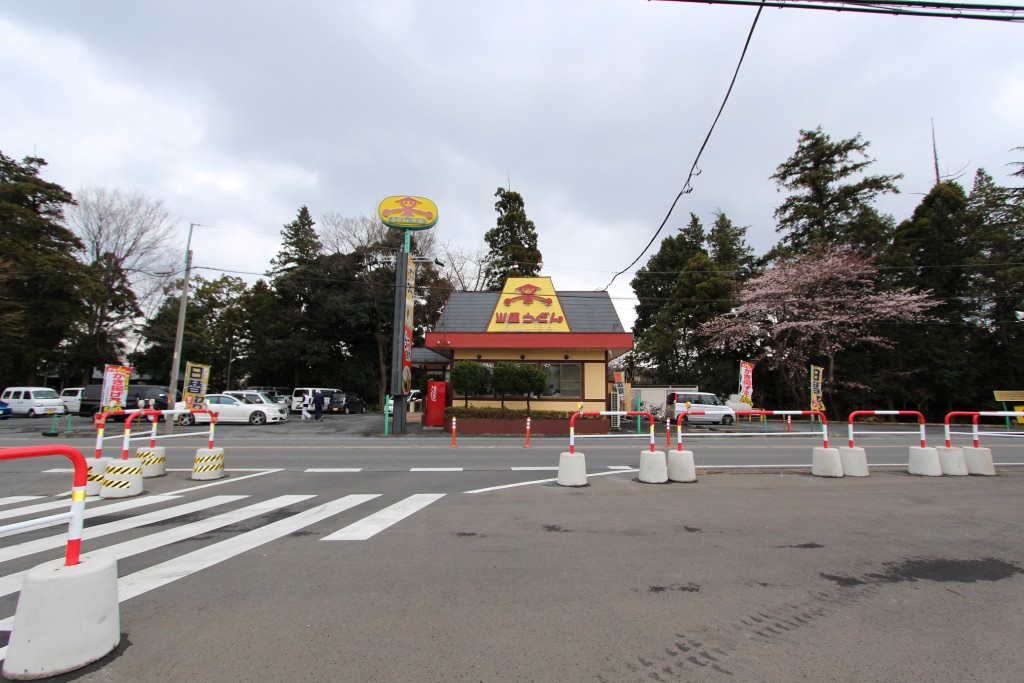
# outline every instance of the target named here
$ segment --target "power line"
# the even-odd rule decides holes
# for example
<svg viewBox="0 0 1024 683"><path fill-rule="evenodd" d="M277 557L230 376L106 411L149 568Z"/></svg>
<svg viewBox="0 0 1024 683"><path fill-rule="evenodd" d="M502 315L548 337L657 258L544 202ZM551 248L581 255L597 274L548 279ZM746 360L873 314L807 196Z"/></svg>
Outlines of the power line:
<svg viewBox="0 0 1024 683"><path fill-rule="evenodd" d="M694 160L684 185L672 203L666 215L654 235L641 252L628 266L615 274L604 288L605 292L614 282L618 276L626 272L636 264L644 255L661 233L680 199L685 194L692 192L691 180L700 173L697 166L701 157L720 118L734 86L752 38L752 36L763 8L763 4L758 9L748 33L742 52L725 95L714 120Z"/></svg>
<svg viewBox="0 0 1024 683"><path fill-rule="evenodd" d="M876 2L860 0L803 0L796 2L780 0L663 0L697 4L770 7L785 9L803 9L861 13L925 17L998 21L1018 23L1024 22L1024 6L1018 6L994 4L954 3L912 0L899 0Z"/></svg>

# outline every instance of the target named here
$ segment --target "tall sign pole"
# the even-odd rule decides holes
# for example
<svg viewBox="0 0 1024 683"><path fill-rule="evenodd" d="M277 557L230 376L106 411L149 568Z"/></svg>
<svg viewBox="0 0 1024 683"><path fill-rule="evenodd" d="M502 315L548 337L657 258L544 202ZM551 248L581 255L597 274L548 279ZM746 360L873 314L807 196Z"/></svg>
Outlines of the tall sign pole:
<svg viewBox="0 0 1024 683"><path fill-rule="evenodd" d="M395 262L395 307L393 321L391 368L391 392L393 403L393 421L392 434L406 434L406 398L411 390L411 354L413 339L413 305L415 285L415 271L410 251L412 231L430 229L437 223L438 213L436 205L428 199L410 196L393 196L383 199L378 207L378 215L386 227L404 232L403 250Z"/></svg>

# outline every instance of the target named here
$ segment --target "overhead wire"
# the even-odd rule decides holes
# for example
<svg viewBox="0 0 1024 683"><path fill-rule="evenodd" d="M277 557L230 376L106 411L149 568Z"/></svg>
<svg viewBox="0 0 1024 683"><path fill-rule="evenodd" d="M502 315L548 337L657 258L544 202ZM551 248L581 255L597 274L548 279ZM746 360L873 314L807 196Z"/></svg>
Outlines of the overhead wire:
<svg viewBox="0 0 1024 683"><path fill-rule="evenodd" d="M695 158L683 187L673 201L666 215L653 236L641 252L627 267L617 272L605 286L602 291L606 291L618 277L632 268L647 252L661 233L682 196L692 192L692 179L700 174L698 163L725 108L735 84L763 8L763 4L759 6L747 35L744 46L724 97L716 115Z"/></svg>

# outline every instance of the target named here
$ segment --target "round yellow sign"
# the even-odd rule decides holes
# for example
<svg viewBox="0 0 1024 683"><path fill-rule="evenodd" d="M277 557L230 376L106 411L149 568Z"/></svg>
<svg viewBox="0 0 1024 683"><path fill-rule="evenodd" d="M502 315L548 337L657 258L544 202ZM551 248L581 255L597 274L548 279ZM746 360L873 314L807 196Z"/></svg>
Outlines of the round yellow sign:
<svg viewBox="0 0 1024 683"><path fill-rule="evenodd" d="M402 195L388 197L381 201L378 207L378 214L383 223L390 228L402 230L424 230L432 227L438 222L438 211L436 205L431 200L420 197Z"/></svg>

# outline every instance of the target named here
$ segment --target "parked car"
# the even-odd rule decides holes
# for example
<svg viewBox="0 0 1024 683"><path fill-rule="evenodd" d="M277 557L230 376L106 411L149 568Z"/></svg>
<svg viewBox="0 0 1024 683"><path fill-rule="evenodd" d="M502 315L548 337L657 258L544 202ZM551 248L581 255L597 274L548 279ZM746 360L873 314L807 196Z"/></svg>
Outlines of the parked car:
<svg viewBox="0 0 1024 683"><path fill-rule="evenodd" d="M262 403L252 403L245 399L225 394L211 394L206 397L205 405L208 409L218 413L218 423L246 423L259 425L276 422L284 422L287 418L287 409L281 406ZM181 423L185 425L195 424L198 417L206 417L192 414L182 415Z"/></svg>
<svg viewBox="0 0 1024 683"><path fill-rule="evenodd" d="M284 387L270 387L257 386L244 389L244 391L253 391L266 393L275 402L288 406L291 402L292 389Z"/></svg>
<svg viewBox="0 0 1024 683"><path fill-rule="evenodd" d="M345 414L365 412L365 402L361 397L356 394L344 392L337 392L330 395L324 410L329 413L340 413Z"/></svg>
<svg viewBox="0 0 1024 683"><path fill-rule="evenodd" d="M9 387L0 394L0 399L9 405L13 414L34 417L41 415L63 415L66 411L63 403L55 390L45 387Z"/></svg>
<svg viewBox="0 0 1024 683"><path fill-rule="evenodd" d="M12 416L13 412L9 405L5 401L0 401L0 420L5 420Z"/></svg>
<svg viewBox="0 0 1024 683"><path fill-rule="evenodd" d="M730 407L726 405L714 394L703 392L681 392L676 395L676 402L674 406L675 414L685 411L704 411L701 415L688 413L684 418L684 422L694 423L732 425L736 419L735 411Z"/></svg>
<svg viewBox="0 0 1024 683"><path fill-rule="evenodd" d="M65 407L65 412L72 414L77 414L80 410L81 400L84 387L72 387L63 389L60 395L61 400Z"/></svg>
<svg viewBox="0 0 1024 683"><path fill-rule="evenodd" d="M287 419L288 409L286 404L277 400L267 392L250 390L234 390L222 392L226 395L244 399L255 404L260 404L273 406L284 410L285 419Z"/></svg>
<svg viewBox="0 0 1024 683"><path fill-rule="evenodd" d="M137 409L141 400L147 408L151 399L156 410L169 410L168 403L167 386L129 383L123 409ZM102 384L93 384L84 387L81 396L78 414L89 418L101 410ZM175 403L175 408L180 410L184 407L180 392L176 392Z"/></svg>

